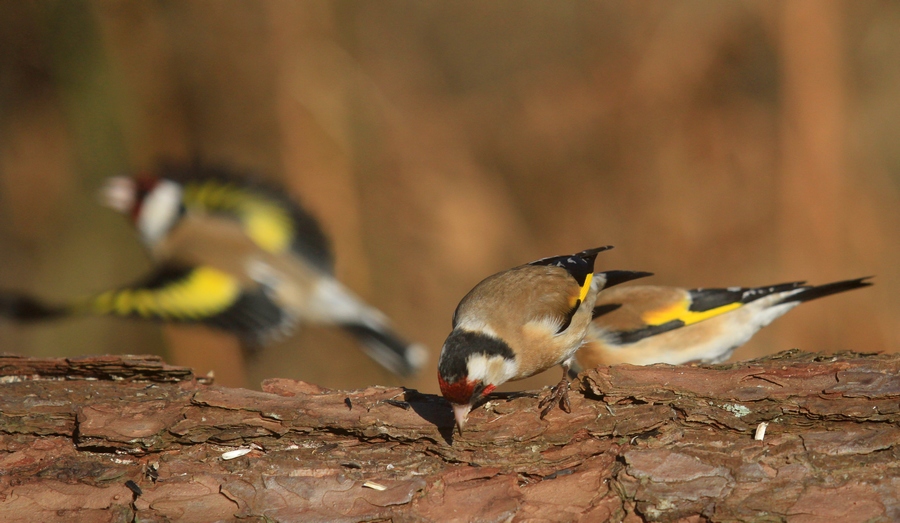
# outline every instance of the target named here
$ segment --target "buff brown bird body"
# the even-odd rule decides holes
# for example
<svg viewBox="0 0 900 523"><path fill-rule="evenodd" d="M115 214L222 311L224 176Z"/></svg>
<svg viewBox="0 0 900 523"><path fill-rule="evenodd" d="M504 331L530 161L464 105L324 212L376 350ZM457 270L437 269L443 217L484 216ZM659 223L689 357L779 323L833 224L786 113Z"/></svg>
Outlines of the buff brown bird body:
<svg viewBox="0 0 900 523"><path fill-rule="evenodd" d="M250 347L265 345L290 334L298 322L329 324L344 329L360 340L362 348L381 365L399 375L411 375L423 366L427 358L425 349L398 336L384 315L355 296L333 276L333 255L328 241L316 220L277 186L241 178L221 169L205 167L165 168L161 174L111 178L101 193L104 204L130 217L156 265L153 273L138 283L60 305L50 305L22 293L0 292L0 314L26 321L76 314L96 314L177 322L202 323L235 333Z"/></svg>
<svg viewBox="0 0 900 523"><path fill-rule="evenodd" d="M732 287L728 288L688 289L673 287L640 285L620 287L602 293L595 304L593 320L587 330L584 344L576 355L579 366L585 368L622 363L643 365L657 363L681 364L693 361L715 363L723 361L761 329L800 304L815 299L871 285L865 277L815 286L796 282L753 288Z"/></svg>
<svg viewBox="0 0 900 523"><path fill-rule="evenodd" d="M452 330L442 348L438 369L439 384L442 393L452 406L457 427L461 433L473 404L505 382L526 378L560 364L563 368L563 379L541 403L543 417L558 401L564 410L568 410L568 381L566 373L577 349L582 343L599 291L609 286L650 274L624 271L612 271L594 274L594 262L597 254L612 247L601 247L570 255L545 258L492 275L475 286L460 302L453 317Z"/></svg>

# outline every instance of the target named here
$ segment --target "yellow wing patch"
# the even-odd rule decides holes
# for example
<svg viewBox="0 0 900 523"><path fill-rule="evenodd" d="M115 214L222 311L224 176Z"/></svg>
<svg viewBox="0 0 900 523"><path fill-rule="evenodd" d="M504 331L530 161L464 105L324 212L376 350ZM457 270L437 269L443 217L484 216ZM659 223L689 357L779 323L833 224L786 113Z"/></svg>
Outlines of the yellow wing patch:
<svg viewBox="0 0 900 523"><path fill-rule="evenodd" d="M286 250L290 247L291 237L293 233L290 219L284 210L276 206L259 202L248 202L243 205L242 219L248 235L262 248L271 252L280 252Z"/></svg>
<svg viewBox="0 0 900 523"><path fill-rule="evenodd" d="M593 277L593 273L588 273L582 286L580 295L579 300L583 303L590 289Z"/></svg>
<svg viewBox="0 0 900 523"><path fill-rule="evenodd" d="M661 325L675 320L679 320L688 325L702 321L736 309L744 305L739 302L732 303L704 311L689 311L690 301L687 297L679 302L666 308L645 313L641 316L643 321L649 325Z"/></svg>
<svg viewBox="0 0 900 523"><path fill-rule="evenodd" d="M279 205L231 183L208 182L201 184L189 184L185 189L184 201L187 207L198 207L207 211L221 211L233 213L242 224L247 235L264 250L275 253L286 251L290 246L295 233L292 220L288 211Z"/></svg>
<svg viewBox="0 0 900 523"><path fill-rule="evenodd" d="M578 297L569 297L569 307L574 308L583 303L589 291L592 282L593 274L589 273L586 277L585 281L580 290L580 293Z"/></svg>
<svg viewBox="0 0 900 523"><path fill-rule="evenodd" d="M103 293L92 300L91 307L96 313L123 316L140 316L146 318L197 320L213 316L226 310L237 301L241 291L239 282L226 273L210 267L200 267L193 270L183 279L174 281L159 288L147 289L125 289Z"/></svg>

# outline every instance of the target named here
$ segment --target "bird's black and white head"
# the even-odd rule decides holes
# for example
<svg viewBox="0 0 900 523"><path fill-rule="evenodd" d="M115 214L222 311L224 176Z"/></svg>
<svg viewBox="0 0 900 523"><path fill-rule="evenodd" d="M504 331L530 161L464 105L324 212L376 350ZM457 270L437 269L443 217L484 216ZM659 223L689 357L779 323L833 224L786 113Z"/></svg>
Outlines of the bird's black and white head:
<svg viewBox="0 0 900 523"><path fill-rule="evenodd" d="M131 218L146 245L152 247L165 237L183 215L185 211L182 199L183 189L180 184L166 178L147 176L132 178L123 176L109 178L101 191L101 201L107 206Z"/></svg>
<svg viewBox="0 0 900 523"><path fill-rule="evenodd" d="M438 369L439 384L442 394L452 405L457 426L461 433L465 424L468 413L476 401L490 393L498 386L508 381L517 374L518 364L514 353L507 343L483 330L475 331L456 329L447 337L442 349Z"/></svg>

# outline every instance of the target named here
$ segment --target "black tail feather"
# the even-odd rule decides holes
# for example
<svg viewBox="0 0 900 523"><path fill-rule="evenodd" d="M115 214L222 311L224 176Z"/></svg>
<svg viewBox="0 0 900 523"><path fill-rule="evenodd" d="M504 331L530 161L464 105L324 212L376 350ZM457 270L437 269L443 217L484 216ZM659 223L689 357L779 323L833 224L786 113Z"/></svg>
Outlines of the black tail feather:
<svg viewBox="0 0 900 523"><path fill-rule="evenodd" d="M600 273L605 277L605 282L604 289L630 281L641 278L652 276L655 273L640 271L614 270L609 271L604 271Z"/></svg>
<svg viewBox="0 0 900 523"><path fill-rule="evenodd" d="M425 349L421 346L409 343L385 328L376 328L363 324L341 324L341 328L350 333L362 343L368 355L384 367L401 376L409 376L415 374L425 363Z"/></svg>
<svg viewBox="0 0 900 523"><path fill-rule="evenodd" d="M874 285L866 280L873 278L873 276L860 278L830 283L822 285L809 287L802 291L784 298L778 303L804 302L842 292Z"/></svg>

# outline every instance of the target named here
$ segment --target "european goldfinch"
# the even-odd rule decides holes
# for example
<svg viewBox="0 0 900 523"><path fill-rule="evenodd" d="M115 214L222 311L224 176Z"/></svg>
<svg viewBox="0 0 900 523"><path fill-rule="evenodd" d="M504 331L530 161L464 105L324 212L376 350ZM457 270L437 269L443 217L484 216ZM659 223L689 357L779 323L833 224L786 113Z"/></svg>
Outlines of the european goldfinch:
<svg viewBox="0 0 900 523"><path fill-rule="evenodd" d="M562 409L568 411L568 369L591 321L593 308L599 291L606 287L650 274L619 271L593 274L594 261L598 253L611 248L607 246L583 251L575 254L545 258L492 275L479 283L461 300L453 316L452 329L442 348L438 369L439 384L442 394L452 405L457 427L461 433L473 404L505 382L526 378L558 365L563 366L563 378L548 396L541 401L542 419L558 400Z"/></svg>
<svg viewBox="0 0 900 523"><path fill-rule="evenodd" d="M75 314L98 314L179 322L199 322L235 333L249 346L263 345L289 334L297 321L336 325L354 335L373 359L397 375L409 375L422 367L427 359L425 348L406 342L394 332L385 316L355 296L332 276L333 256L326 237L313 217L276 187L243 180L217 169L203 168L176 169L168 167L159 176L111 177L101 195L104 203L131 218L156 265L154 273L139 283L59 306L47 305L25 295L9 293L0 295L0 314L28 320Z"/></svg>
<svg viewBox="0 0 900 523"><path fill-rule="evenodd" d="M593 320L588 328L584 344L577 352L577 363L583 368L622 363L643 365L657 363L679 364L694 361L714 363L728 359L736 348L747 342L756 332L801 303L833 294L871 285L865 277L817 286L806 286L803 281L755 288L686 289L660 286L626 286L603 292L595 303Z"/></svg>

